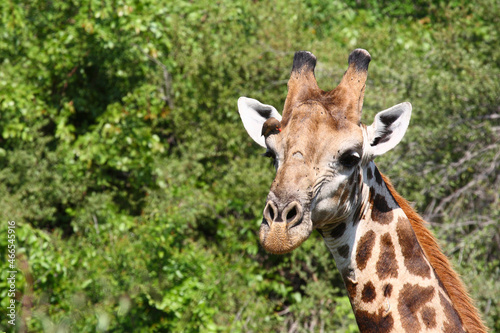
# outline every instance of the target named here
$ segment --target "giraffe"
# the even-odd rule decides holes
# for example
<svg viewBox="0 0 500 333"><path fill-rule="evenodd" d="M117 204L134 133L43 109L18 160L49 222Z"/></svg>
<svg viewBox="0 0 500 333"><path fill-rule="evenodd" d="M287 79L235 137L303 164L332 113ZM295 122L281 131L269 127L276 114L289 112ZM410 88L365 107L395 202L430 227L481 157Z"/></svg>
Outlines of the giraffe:
<svg viewBox="0 0 500 333"><path fill-rule="evenodd" d="M332 254L343 279L359 329L364 332L488 332L463 284L422 219L396 191L387 177L381 174L374 162L375 158L395 147L402 139L409 125L412 107L410 103L399 104L377 114L372 124L367 126L360 122L370 55L366 50L356 49L348 57L348 68L338 86L329 92L318 88L314 73L316 58L311 52L301 51L295 54L282 116L274 107L246 97L239 97L238 110L244 126L250 137L266 150L265 156L272 157L276 174L266 201L259 235L262 246L270 253L281 254L292 251L308 238L314 229L318 230Z"/></svg>

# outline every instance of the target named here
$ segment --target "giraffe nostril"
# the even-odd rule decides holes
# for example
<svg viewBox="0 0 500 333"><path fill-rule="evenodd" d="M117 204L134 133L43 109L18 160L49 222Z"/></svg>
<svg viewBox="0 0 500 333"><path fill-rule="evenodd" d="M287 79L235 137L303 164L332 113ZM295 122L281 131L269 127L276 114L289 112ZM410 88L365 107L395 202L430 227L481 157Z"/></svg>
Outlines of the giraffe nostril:
<svg viewBox="0 0 500 333"><path fill-rule="evenodd" d="M264 210L264 221L265 219L269 226L270 225L274 222L275 222L275 218L277 217L277 208L275 204L271 201L268 201Z"/></svg>
<svg viewBox="0 0 500 333"><path fill-rule="evenodd" d="M288 223L294 220L297 215L297 210L295 205L287 214L286 217L287 224Z"/></svg>
<svg viewBox="0 0 500 333"><path fill-rule="evenodd" d="M270 210L269 208L269 216L272 221L273 221L275 216L274 211L275 210L271 208Z"/></svg>
<svg viewBox="0 0 500 333"><path fill-rule="evenodd" d="M303 215L301 206L298 202L294 201L293 200L284 210L283 215L285 218L286 223L288 227L288 228L292 228L302 222L302 215Z"/></svg>

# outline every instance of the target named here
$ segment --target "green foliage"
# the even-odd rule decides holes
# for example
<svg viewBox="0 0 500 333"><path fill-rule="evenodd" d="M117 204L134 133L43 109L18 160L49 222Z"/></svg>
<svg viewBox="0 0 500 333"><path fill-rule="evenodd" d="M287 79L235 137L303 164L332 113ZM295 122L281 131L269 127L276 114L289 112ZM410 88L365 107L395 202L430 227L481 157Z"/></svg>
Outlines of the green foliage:
<svg viewBox="0 0 500 333"><path fill-rule="evenodd" d="M235 107L238 96L251 96L279 108L283 105L293 52L308 48L318 57L316 76L323 90L334 88L345 70L348 52L357 47L368 49L372 56L364 106L364 123L370 123L376 112L408 99L414 110L409 132L400 146L379 161L382 170L393 179L398 189L429 219L492 330L500 330L500 313L496 297L500 292L499 167L499 122L500 60L498 50L499 3L492 1L320 1L164 1L41 1L19 2L8 0L0 3L2 29L0 43L0 209L6 219L17 221L17 328L50 332L145 332L320 331L357 332L357 327L339 274L319 235L315 235L300 248L286 256L267 255L259 245L257 235L264 199L274 172L244 132ZM0 271L0 306L7 308L7 268ZM7 257L7 238L0 236L0 256ZM6 220L0 223L0 233L6 236ZM2 320L0 330L10 329Z"/></svg>

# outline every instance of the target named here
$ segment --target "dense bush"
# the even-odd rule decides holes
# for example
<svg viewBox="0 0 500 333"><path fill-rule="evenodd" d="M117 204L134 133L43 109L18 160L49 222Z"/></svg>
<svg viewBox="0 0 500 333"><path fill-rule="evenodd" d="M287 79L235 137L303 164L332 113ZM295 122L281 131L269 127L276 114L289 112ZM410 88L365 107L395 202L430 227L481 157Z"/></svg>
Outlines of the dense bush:
<svg viewBox="0 0 500 333"><path fill-rule="evenodd" d="M377 162L398 188L425 215L463 277L489 326L500 331L500 251L499 97L500 85L500 55L498 51L499 3L494 1L344 1L213 1L209 2L177 1L33 1L20 3L9 0L0 3L2 29L0 43L0 206L4 221L0 225L0 256L7 258L7 220L17 221L18 305L17 328L21 331L74 332L112 331L117 332L272 331L295 332L318 331L357 332L357 328L339 275L331 257L317 233L299 249L286 256L266 254L259 245L257 235L263 204L274 173L259 148L248 139L237 114L236 103L238 96L250 96L282 108L293 54L297 50L309 49L319 58L316 75L321 88L333 89L344 72L348 53L357 46L369 50L372 56L364 106L364 118L368 124L376 112L406 100L412 102L414 109L411 126L401 146ZM0 307L7 308L7 265L0 272ZM0 329L11 329L2 319Z"/></svg>

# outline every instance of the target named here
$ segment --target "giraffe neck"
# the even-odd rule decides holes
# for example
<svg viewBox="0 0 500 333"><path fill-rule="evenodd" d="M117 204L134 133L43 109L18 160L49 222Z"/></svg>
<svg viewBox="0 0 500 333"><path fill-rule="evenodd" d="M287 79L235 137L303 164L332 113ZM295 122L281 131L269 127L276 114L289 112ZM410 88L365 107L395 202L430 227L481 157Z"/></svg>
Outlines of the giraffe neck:
<svg viewBox="0 0 500 333"><path fill-rule="evenodd" d="M459 316L454 308L446 290L425 255L412 228L409 220L392 195L372 161L364 171L358 213L353 213L351 220L340 223L330 230L322 229L325 243L332 253L343 278L359 328L361 332L424 332L428 331L465 332Z"/></svg>

